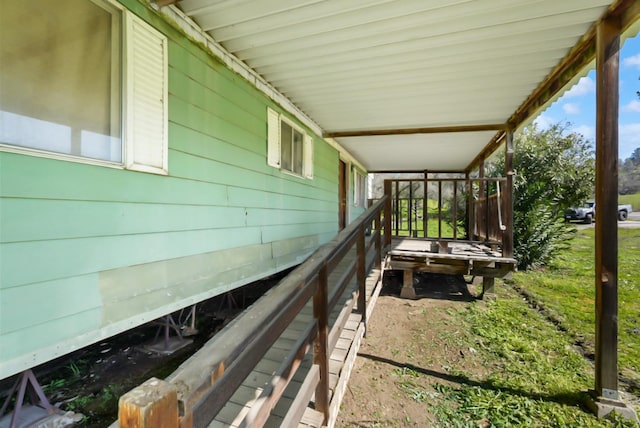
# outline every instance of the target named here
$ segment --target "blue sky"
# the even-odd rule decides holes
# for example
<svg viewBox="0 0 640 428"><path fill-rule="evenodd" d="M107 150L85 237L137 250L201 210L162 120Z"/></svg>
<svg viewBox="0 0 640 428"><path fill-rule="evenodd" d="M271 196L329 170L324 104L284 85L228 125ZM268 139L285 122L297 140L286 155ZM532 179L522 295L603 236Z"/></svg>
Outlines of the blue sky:
<svg viewBox="0 0 640 428"><path fill-rule="evenodd" d="M619 120L619 158L624 159L628 158L636 147L640 147L640 100L636 93L640 88L640 34L634 38L626 40L621 50L620 61L620 97ZM579 132L594 143L595 139L595 70L591 70L587 76L580 79L578 83L536 118L535 122L543 129L551 124L559 122L570 122L571 126L569 130Z"/></svg>

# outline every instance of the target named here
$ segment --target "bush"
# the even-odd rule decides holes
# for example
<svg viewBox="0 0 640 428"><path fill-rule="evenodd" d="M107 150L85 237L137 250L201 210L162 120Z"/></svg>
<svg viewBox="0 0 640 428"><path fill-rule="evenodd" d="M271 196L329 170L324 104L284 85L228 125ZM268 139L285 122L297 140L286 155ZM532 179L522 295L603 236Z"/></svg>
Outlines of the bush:
<svg viewBox="0 0 640 428"><path fill-rule="evenodd" d="M573 133L565 134L566 125L556 124L545 130L538 130L535 125L527 127L515 136L514 172L514 250L519 269L523 270L548 263L551 259L567 246L574 229L563 222L563 214L566 208L583 203L593 194L595 175L595 166L591 144L581 134ZM494 177L498 171L504 171L504 160L500 159L491 169Z"/></svg>

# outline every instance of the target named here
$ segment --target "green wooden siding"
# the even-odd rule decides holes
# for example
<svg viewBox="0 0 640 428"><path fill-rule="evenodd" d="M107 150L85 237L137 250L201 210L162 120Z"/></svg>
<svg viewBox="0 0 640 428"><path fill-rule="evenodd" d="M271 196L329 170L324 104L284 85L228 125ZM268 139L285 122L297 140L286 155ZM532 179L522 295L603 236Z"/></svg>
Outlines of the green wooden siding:
<svg viewBox="0 0 640 428"><path fill-rule="evenodd" d="M314 179L310 180L283 173L267 165L267 107L283 112L279 106L193 43L136 0L121 0L123 4L169 36L169 176L164 176L0 151L0 379L167 313L295 265L337 232L338 203L337 180L338 151L314 135Z"/></svg>

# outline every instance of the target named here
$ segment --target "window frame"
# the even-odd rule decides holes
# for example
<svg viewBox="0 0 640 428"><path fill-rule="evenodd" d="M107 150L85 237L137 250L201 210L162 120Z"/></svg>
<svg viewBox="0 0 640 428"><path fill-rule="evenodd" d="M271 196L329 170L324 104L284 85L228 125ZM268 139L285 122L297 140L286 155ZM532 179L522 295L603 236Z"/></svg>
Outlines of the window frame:
<svg viewBox="0 0 640 428"><path fill-rule="evenodd" d="M111 110L120 110L120 161L112 161L81 156L68 153L62 153L25 146L14 145L0 142L0 152L4 152L105 167L116 169L140 171L162 175L168 175L168 38L154 27L134 14L118 2L111 0L89 0L95 5L112 14L114 18L111 35L112 43L111 80L120 80L120 87L118 92L112 93L111 97L120 100L119 104L115 102L111 102ZM131 27L134 23L143 25L147 31L154 32L162 43L163 78L162 85L164 93L163 100L163 131L162 150L163 164L161 168L153 166L141 165L131 159L131 147L136 145L131 136L131 130L134 126L130 117L133 101L131 97L132 87L131 63L133 36L131 32Z"/></svg>
<svg viewBox="0 0 640 428"><path fill-rule="evenodd" d="M356 207L361 207L366 208L367 201L366 197L367 175L362 173L358 169L354 167L353 170L353 184L354 182L353 205Z"/></svg>
<svg viewBox="0 0 640 428"><path fill-rule="evenodd" d="M313 137L300 126L290 119L270 108L267 108L267 161L268 165L278 169L285 174L304 179L313 179L313 166L314 158L313 154L314 146ZM284 123L292 129L292 138L295 131L302 135L302 172L298 173L283 166L282 157L282 148L283 142L282 137L282 123ZM293 149L293 139L292 142L292 160L294 160Z"/></svg>

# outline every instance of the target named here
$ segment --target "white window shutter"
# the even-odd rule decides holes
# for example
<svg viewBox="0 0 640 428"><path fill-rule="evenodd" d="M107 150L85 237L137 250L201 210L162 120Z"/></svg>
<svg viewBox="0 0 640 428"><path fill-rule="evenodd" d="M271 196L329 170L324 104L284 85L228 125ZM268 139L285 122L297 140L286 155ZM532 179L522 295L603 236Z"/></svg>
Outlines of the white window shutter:
<svg viewBox="0 0 640 428"><path fill-rule="evenodd" d="M267 141L268 145L268 150L267 161L269 166L280 168L281 164L280 132L280 114L269 108L268 108L268 121L267 125L268 129Z"/></svg>
<svg viewBox="0 0 640 428"><path fill-rule="evenodd" d="M168 108L167 79L168 75L167 40L165 36L131 13L127 13L126 36L126 65L127 69L126 84L126 168L147 172L165 174L168 170Z"/></svg>
<svg viewBox="0 0 640 428"><path fill-rule="evenodd" d="M313 142L313 138L309 135L305 133L304 140L304 147L303 151L304 157L303 167L304 173L305 178L313 179L313 177L314 149Z"/></svg>

